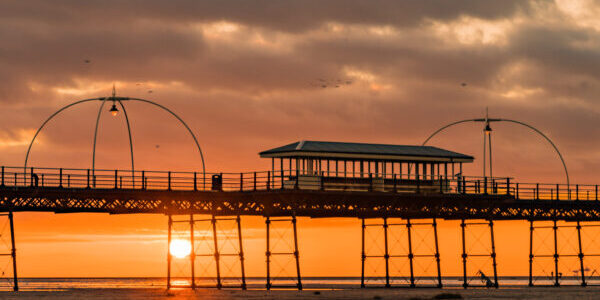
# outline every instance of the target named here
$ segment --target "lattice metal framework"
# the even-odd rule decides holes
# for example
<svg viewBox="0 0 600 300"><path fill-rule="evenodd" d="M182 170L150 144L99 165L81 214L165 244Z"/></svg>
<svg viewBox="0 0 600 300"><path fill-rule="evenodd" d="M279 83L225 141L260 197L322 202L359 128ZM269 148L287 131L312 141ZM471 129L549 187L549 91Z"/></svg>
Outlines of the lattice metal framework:
<svg viewBox="0 0 600 300"><path fill-rule="evenodd" d="M415 264L417 259L430 259L436 264L437 283L433 286L442 287L442 281L440 263L440 258L438 242L437 223L435 219L431 221L425 220L411 221L411 219L407 219L403 221L390 221L384 217L382 223L367 223L365 219L362 219L362 233L361 238L362 242L361 261L361 288L367 287L367 277L365 272L367 260L371 259L378 260L383 259L385 268L385 287L393 287L392 282L394 278L389 271L397 271L401 272L404 270L394 270L393 260L400 260L409 264L409 274L403 274L402 278L408 278L408 282L407 287L431 287L431 285L422 284L418 286L417 281L422 274L415 270ZM415 246L415 234L419 227L431 227L433 233L432 237L434 246L431 252L421 252L420 248ZM380 244L382 242L376 238L367 239L368 233L368 228L382 229L383 237L383 247L381 253L371 253L371 248L366 246L370 243ZM393 247L394 243L400 244L402 249L395 249L398 247ZM399 240L392 241L392 236Z"/></svg>

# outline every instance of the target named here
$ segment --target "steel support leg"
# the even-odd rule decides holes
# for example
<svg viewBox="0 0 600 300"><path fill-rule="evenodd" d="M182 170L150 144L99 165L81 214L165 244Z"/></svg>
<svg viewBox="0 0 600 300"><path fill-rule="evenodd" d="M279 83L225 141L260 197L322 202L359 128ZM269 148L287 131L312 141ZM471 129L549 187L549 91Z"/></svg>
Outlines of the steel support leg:
<svg viewBox="0 0 600 300"><path fill-rule="evenodd" d="M581 228L582 228L579 221L577 221L577 231L578 239L579 253L578 255L580 263L581 281L581 286L585 287L587 285L585 277L584 259L584 255L582 246L581 233Z"/></svg>
<svg viewBox="0 0 600 300"><path fill-rule="evenodd" d="M432 224L434 233L435 245L435 256L437 268L438 286L439 289L443 286L442 281L441 269L440 264L440 260L439 247L438 240L437 223L435 217Z"/></svg>
<svg viewBox="0 0 600 300"><path fill-rule="evenodd" d="M241 276L242 282L241 287L244 291L245 290L247 289L245 273L244 256L242 238L241 221L241 217L238 215L236 219L238 232L239 252L240 263L241 267Z"/></svg>
<svg viewBox="0 0 600 300"><path fill-rule="evenodd" d="M365 263L366 259L365 246L365 229L366 231L365 218L361 219L362 223L362 228L361 233L362 231L361 239L362 243L361 260L361 288L365 288Z"/></svg>
<svg viewBox="0 0 600 300"><path fill-rule="evenodd" d="M490 219L489 222L491 241L491 255L493 268L494 276L494 287L497 288L499 287L498 280L497 272L496 253L495 248L494 229L493 220Z"/></svg>
<svg viewBox="0 0 600 300"><path fill-rule="evenodd" d="M408 246L408 253L410 272L410 287L415 287L414 266L414 261L413 263L414 255L412 251L412 243L411 226L410 219L407 219L406 228L407 228Z"/></svg>
<svg viewBox="0 0 600 300"><path fill-rule="evenodd" d="M297 233L297 222L295 214L292 218L293 229L294 237L294 254L296 263L297 279L297 286L299 290L302 290L302 285L300 269L299 256L298 242Z"/></svg>
<svg viewBox="0 0 600 300"><path fill-rule="evenodd" d="M530 242L529 245L529 286L532 287L533 285L533 261L534 257L533 250L533 235L534 231L533 220L530 220L530 234L529 238Z"/></svg>
<svg viewBox="0 0 600 300"><path fill-rule="evenodd" d="M213 214L212 219L213 238L214 244L214 255L216 268L217 282L217 286L216 284L217 289L221 289L222 286L220 272L220 255L218 245L217 228L216 219L216 218Z"/></svg>
<svg viewBox="0 0 600 300"><path fill-rule="evenodd" d="M191 276L191 288L194 289L196 288L195 273L195 262L196 258L194 240L194 221L193 214L190 214L190 218L189 222L190 226L190 237L191 251L190 256Z"/></svg>
<svg viewBox="0 0 600 300"><path fill-rule="evenodd" d="M384 239L385 255L384 253L385 264L386 282L385 287L388 288L390 287L389 263L389 258L388 237L388 229L387 218L383 218Z"/></svg>
<svg viewBox="0 0 600 300"><path fill-rule="evenodd" d="M16 254L14 226L14 222L13 213L12 211L9 211L8 215L9 219L11 236L11 254L13 269L13 288L14 292L19 290L18 282L17 269Z"/></svg>
<svg viewBox="0 0 600 300"><path fill-rule="evenodd" d="M172 236L172 217L169 213L168 216L168 231L167 258L167 289L170 289L171 285L171 267L172 255L170 251L171 242Z"/></svg>
<svg viewBox="0 0 600 300"><path fill-rule="evenodd" d="M559 278L559 263L558 244L558 240L557 233L558 229L556 220L553 221L554 243L554 255L555 275L555 281L554 285L558 287L559 285L560 287Z"/></svg>
<svg viewBox="0 0 600 300"><path fill-rule="evenodd" d="M461 220L461 221L462 241L462 253L463 273L463 288L467 288L468 286L467 271L467 257L466 248L465 233L465 229L466 225L464 219Z"/></svg>
<svg viewBox="0 0 600 300"><path fill-rule="evenodd" d="M271 286L270 275L270 262L271 258L270 245L270 219L267 215L265 223L266 225L266 290L270 290Z"/></svg>

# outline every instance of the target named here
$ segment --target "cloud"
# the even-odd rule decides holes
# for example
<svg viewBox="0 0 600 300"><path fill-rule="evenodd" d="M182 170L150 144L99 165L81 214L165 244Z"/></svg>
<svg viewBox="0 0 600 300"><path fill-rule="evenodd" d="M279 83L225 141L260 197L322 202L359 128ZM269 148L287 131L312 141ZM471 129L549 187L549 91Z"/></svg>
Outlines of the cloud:
<svg viewBox="0 0 600 300"><path fill-rule="evenodd" d="M481 115L487 105L495 115L529 122L550 135L564 152L581 180L592 174L584 161L600 160L599 154L585 149L598 147L597 131L600 56L596 50L600 42L600 31L587 12L599 9L595 3L583 1L574 6L561 1L496 1L413 1L409 2L315 1L256 2L140 1L114 2L85 1L32 2L6 1L0 4L0 66L0 101L8 113L0 122L2 132L32 132L54 111L72 101L109 94L114 82L119 94L154 99L178 112L199 135L210 168L235 171L265 167L255 154L260 150L300 139L315 139L418 144L432 131L447 122ZM171 116L141 104L126 103L133 125L136 156L143 167L188 169L199 164L189 136ZM88 164L92 130L99 103L66 110L40 136L46 143L34 146L34 163ZM126 140L122 119L103 118L99 146L100 164L110 167L127 165ZM442 146L476 155L480 152L478 130L464 129L464 133L451 132L437 141ZM507 161L507 170L536 160L535 151L549 151L540 141L524 138L519 149L499 144L498 157L511 157L516 150L532 153L517 161ZM17 145L6 151L6 163L19 164L23 147ZM506 131L528 137L529 132L506 127ZM554 160L550 151L540 157ZM524 169L523 174L535 174Z"/></svg>

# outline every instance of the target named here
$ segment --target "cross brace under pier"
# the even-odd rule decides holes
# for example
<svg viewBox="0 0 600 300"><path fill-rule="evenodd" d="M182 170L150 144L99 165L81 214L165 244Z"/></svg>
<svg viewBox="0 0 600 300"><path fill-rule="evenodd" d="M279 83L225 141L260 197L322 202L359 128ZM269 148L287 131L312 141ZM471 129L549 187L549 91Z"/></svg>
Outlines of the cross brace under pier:
<svg viewBox="0 0 600 300"><path fill-rule="evenodd" d="M496 257L494 233L494 224L492 219L487 222L468 222L463 218L460 223L462 240L462 249L463 279L463 287L466 288L472 286L477 286L470 283L470 277L472 280L474 276L470 276L468 272L468 261L469 257L487 257L491 258L493 273L493 281L480 270L477 273L484 284L484 287L499 287L498 281ZM481 252L475 253L469 253L469 249L466 235L467 227L472 227L475 226L489 226L490 238L490 245L489 249L490 253Z"/></svg>
<svg viewBox="0 0 600 300"><path fill-rule="evenodd" d="M295 216L288 218L274 218L267 216L265 221L266 227L266 289L269 290L272 288L296 288L299 290L303 289L300 269L297 228L297 220ZM271 270L271 261L273 256L289 256L292 255L295 261L297 281L296 286L282 285L275 285L272 283ZM271 237L272 222L291 222L293 233L293 252L285 251L272 252ZM279 238L285 238L284 236Z"/></svg>
<svg viewBox="0 0 600 300"><path fill-rule="evenodd" d="M238 287L245 290L247 287L246 282L244 258L242 233L241 228L241 217L219 217L213 216L207 219L194 219L194 215L190 215L188 220L180 220L174 221L171 215L168 215L168 245L171 245L173 223L189 223L189 239L191 247L191 252L189 256L190 262L190 273L191 281L190 286L192 289L204 287L214 287L218 289L225 288L234 288ZM217 222L235 221L237 230L238 249L237 253L224 253L220 252ZM216 286L197 285L196 260L200 257L212 257L215 263L216 279ZM239 257L241 276L241 284L237 286L224 285L221 269L222 260L220 259L225 256ZM213 247L211 253L205 252L199 252L196 246L195 239L195 223L210 222L212 231ZM167 289L171 288L171 265L173 257L169 250L168 256ZM224 238L230 238L226 234Z"/></svg>
<svg viewBox="0 0 600 300"><path fill-rule="evenodd" d="M411 222L411 219L407 219L403 222L389 222L388 218L383 218L383 223L375 223L367 224L364 218L362 220L362 233L361 238L362 242L361 261L361 288L367 288L365 272L365 265L368 259L379 259L383 258L385 262L385 287L392 287L390 272L390 259L395 258L399 258L408 259L409 267L409 287L418 287L417 283L417 278L414 266L414 262L415 258L431 258L435 259L437 270L437 287L442 287L442 279L440 263L440 258L438 241L437 224L436 218L431 221L420 220L417 222ZM415 227L429 227L430 225L433 232L433 236L435 248L434 253L415 253L413 232L414 234ZM367 253L366 244L366 232L368 227L382 227L384 239L383 241L384 251L383 255L375 255ZM406 231L407 239L406 243L407 247L407 253L390 253L389 231L396 229L399 231L404 228ZM376 243L381 241L370 241Z"/></svg>
<svg viewBox="0 0 600 300"><path fill-rule="evenodd" d="M557 287L563 285L561 282L563 273L560 267L560 258L576 257L578 260L579 271L578 269L580 285L584 287L588 285L586 274L587 268L586 269L585 257L600 257L598 253L584 254L582 232L585 228L600 227L600 224L588 224L584 222L576 221L575 224L569 223L559 224L557 220L552 221L551 225L535 225L533 220L530 220L529 251L529 286L535 286L536 276L534 276L534 263L536 259L539 260L550 257L553 261L553 270L550 276L552 280L552 285ZM559 237L559 231L570 229L575 229L577 237L577 253L560 253L561 245L561 240ZM535 231L539 232L544 230L552 230L552 246L553 253L536 253L536 247L534 247L535 235Z"/></svg>

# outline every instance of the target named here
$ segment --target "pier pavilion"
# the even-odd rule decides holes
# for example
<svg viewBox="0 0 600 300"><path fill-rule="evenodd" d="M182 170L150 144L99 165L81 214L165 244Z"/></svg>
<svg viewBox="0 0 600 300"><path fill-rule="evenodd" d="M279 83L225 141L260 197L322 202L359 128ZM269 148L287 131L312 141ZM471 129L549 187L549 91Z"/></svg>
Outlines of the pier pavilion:
<svg viewBox="0 0 600 300"><path fill-rule="evenodd" d="M462 173L463 163L472 163L474 157L467 155L431 146L396 145L357 143L314 141L301 141L260 152L261 158L271 158L272 162L271 174L273 185L277 182L285 189L322 189L390 191L404 192L425 191L438 192L448 189L448 180Z"/></svg>

